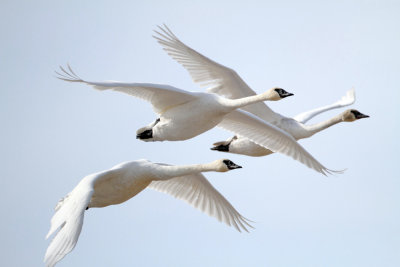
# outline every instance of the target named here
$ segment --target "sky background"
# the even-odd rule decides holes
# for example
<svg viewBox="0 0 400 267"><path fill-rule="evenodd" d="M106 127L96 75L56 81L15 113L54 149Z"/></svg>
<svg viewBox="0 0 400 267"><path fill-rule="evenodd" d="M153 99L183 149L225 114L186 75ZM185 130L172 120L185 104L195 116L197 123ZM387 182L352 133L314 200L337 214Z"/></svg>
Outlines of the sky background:
<svg viewBox="0 0 400 267"><path fill-rule="evenodd" d="M207 173L206 177L243 215L256 222L251 233L240 233L182 202L162 193L146 190L124 204L86 211L82 232L76 248L56 266L301 266L309 267L330 266L400 266L400 176L396 175L399 159L400 1L223 1L2 1L0 5L0 75L2 83L0 91L0 159L2 172L0 202L0 266L41 266L49 241L44 240L56 202L73 189L85 175L110 168L120 162L145 158L155 162L174 164L204 163L220 158L229 158L245 168L227 173ZM112 80L169 84L190 91L204 91L192 82L186 70L168 56L151 36L154 28L165 22L177 36L188 45L214 60L232 68L257 92L261 93L274 86L282 87L296 96L268 104L274 111L289 116L337 101L352 86L356 91L357 99L353 107L372 117L351 123L341 123L300 143L329 169L348 169L344 174L325 177L287 157L278 155L256 158L210 151L213 142L227 139L231 134L220 129L214 129L188 141L144 143L135 139L135 130L157 119L149 103L115 92L99 92L85 85L69 83L55 79L54 70L69 63L82 78L95 81ZM344 110L330 111L311 120L318 123Z"/></svg>

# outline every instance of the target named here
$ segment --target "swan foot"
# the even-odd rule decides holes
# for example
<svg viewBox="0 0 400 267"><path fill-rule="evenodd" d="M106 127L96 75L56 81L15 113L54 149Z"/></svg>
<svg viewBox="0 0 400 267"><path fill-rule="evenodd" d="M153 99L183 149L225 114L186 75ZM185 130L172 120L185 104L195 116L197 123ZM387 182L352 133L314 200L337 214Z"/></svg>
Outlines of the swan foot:
<svg viewBox="0 0 400 267"><path fill-rule="evenodd" d="M210 148L211 150L215 150L225 152L229 152L229 147L232 142L233 141L238 139L238 137L236 135L226 141L219 142L213 143L214 147Z"/></svg>
<svg viewBox="0 0 400 267"><path fill-rule="evenodd" d="M153 136L153 130L151 129L147 130L146 130L138 134L137 134L136 138L139 139L151 139Z"/></svg>
<svg viewBox="0 0 400 267"><path fill-rule="evenodd" d="M215 146L209 149L214 150L226 152L229 152L229 146L230 144L225 145L221 144L222 145Z"/></svg>
<svg viewBox="0 0 400 267"><path fill-rule="evenodd" d="M149 125L138 130L138 131L143 130L145 131L140 132L139 134L138 132L136 138L139 139L149 139L153 138L153 132L152 128L153 128L156 124L160 122L160 118L157 118L153 123ZM150 128L151 128L151 129L147 129ZM144 130L145 128L146 130Z"/></svg>

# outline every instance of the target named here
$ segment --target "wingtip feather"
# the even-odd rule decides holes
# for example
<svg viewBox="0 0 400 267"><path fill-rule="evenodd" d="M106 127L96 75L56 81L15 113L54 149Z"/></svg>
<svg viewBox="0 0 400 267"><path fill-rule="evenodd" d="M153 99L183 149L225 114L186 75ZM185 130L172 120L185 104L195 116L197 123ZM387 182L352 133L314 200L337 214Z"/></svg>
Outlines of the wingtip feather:
<svg viewBox="0 0 400 267"><path fill-rule="evenodd" d="M54 72L59 76L56 76L58 79L70 82L83 82L83 80L74 72L69 64L67 64L67 70L61 65L59 66L60 70L60 72L56 71Z"/></svg>

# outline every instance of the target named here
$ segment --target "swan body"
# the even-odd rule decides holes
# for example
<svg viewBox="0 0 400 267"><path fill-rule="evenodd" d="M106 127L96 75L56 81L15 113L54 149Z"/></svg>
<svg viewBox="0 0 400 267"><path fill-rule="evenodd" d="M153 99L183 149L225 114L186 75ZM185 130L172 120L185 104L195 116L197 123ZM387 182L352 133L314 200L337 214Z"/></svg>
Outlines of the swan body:
<svg viewBox="0 0 400 267"><path fill-rule="evenodd" d="M225 115L236 109L240 106L244 106L247 101L241 104L232 102L228 99L219 96L215 94L205 93L191 93L196 97L196 101L191 101L167 110L161 115L160 120L153 128L153 137L151 141L161 141L165 140L174 141L190 139L217 126L223 119ZM284 90L279 88L272 88L263 95L260 95L259 99L274 101L279 100L287 96L282 96L277 93L277 90ZM188 111L196 111L197 116L188 116ZM137 134L141 134L139 130ZM285 90L283 94L287 93ZM249 99L248 101L254 101Z"/></svg>
<svg viewBox="0 0 400 267"><path fill-rule="evenodd" d="M273 88L260 95L254 95L236 99L225 98L214 93L196 92L190 92L166 85L143 83L125 83L113 81L109 82L92 82L81 79L68 65L68 71L60 67L62 73L57 73L60 79L70 82L76 82L88 84L99 90L105 90L110 89L138 97L151 103L155 112L159 115L158 119L137 131L137 138L144 141L162 141L167 140L172 141L185 140L196 136L216 126L223 128L236 134L243 136L272 151L284 154L325 175L331 171L320 163L288 134L277 127L247 112L238 109L249 105L267 100L275 101L293 95L280 88Z"/></svg>
<svg viewBox="0 0 400 267"><path fill-rule="evenodd" d="M234 208L207 180L202 173L211 171L224 172L242 167L225 158L206 164L200 164L176 166L151 162L147 160L139 160L121 163L108 170L88 175L82 179L74 189L56 205L55 213L51 221L51 226L46 238L56 233L46 252L44 261L47 267L52 267L75 247L82 228L85 210L89 208L102 207L119 204L128 200L143 190L148 187L152 189L170 194L176 198L184 200L193 206L229 225L233 225L238 231L244 230L248 231L246 227L252 227L246 218L239 214Z"/></svg>
<svg viewBox="0 0 400 267"><path fill-rule="evenodd" d="M194 137L213 128L218 125L226 114L233 110L224 99L213 94L201 93L193 93L196 97L196 101L191 101L167 110L160 116L160 122L158 123L152 128L153 132L153 138L149 139L144 139L144 141L161 141L166 140L173 141L186 140ZM188 116L188 111L192 111L190 110L196 111L199 116Z"/></svg>
<svg viewBox="0 0 400 267"><path fill-rule="evenodd" d="M193 80L204 87L208 87L208 91L233 99L251 96L256 94L240 77L235 71L208 58L191 48L178 39L166 25L159 27L159 31L155 31L156 35L153 36L170 56L187 69ZM242 107L241 109L249 112L266 122L272 124L285 132L291 136L296 140L307 138L320 131L332 125L342 121L341 119L343 114L322 123L311 125L304 125L308 120L317 115L328 110L345 106L352 104L355 100L355 94L353 88L340 100L330 105L326 106L302 113L293 118L289 118L273 111L263 102L256 103ZM273 153L268 147L262 146L244 136L237 135L225 141L214 143L212 150L216 150L252 156L263 156Z"/></svg>

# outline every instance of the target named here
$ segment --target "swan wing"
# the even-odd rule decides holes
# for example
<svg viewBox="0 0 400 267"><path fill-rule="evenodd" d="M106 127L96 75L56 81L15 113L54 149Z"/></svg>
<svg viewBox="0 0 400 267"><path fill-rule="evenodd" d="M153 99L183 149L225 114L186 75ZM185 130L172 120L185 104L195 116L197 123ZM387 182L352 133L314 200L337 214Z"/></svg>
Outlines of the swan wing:
<svg viewBox="0 0 400 267"><path fill-rule="evenodd" d="M351 90L347 91L345 96L344 96L338 101L332 104L314 109L307 112L304 112L299 114L292 118L299 122L304 124L305 123L315 116L321 113L325 112L329 110L343 107L351 105L355 102L355 91L353 87Z"/></svg>
<svg viewBox="0 0 400 267"><path fill-rule="evenodd" d="M194 207L206 213L210 216L214 217L230 226L234 226L239 232L242 230L248 231L247 227L254 228L249 224L249 220L242 216L211 184L201 173L177 177L168 180L154 181L148 186L157 191L166 193L171 195L174 197L185 201Z"/></svg>
<svg viewBox="0 0 400 267"><path fill-rule="evenodd" d="M286 155L325 175L331 172L337 172L328 169L320 163L309 153L290 135L277 127L262 120L245 111L235 110L235 111L228 113L221 122L217 126L249 139L255 143L275 152L281 153Z"/></svg>
<svg viewBox="0 0 400 267"><path fill-rule="evenodd" d="M241 78L234 70L220 64L206 57L188 46L179 40L165 24L164 27L158 27L160 31L155 31L156 35L153 36L168 54L188 71L191 76L193 81L200 84L201 87L211 87L207 90L212 93L216 93L230 99L242 98L256 94ZM263 102L253 104L243 107L242 109L252 113L264 119L270 120L271 116L271 113L275 113Z"/></svg>
<svg viewBox="0 0 400 267"><path fill-rule="evenodd" d="M109 89L127 94L136 97L140 98L149 102L152 104L155 112L161 114L170 108L183 104L196 99L196 97L193 93L176 88L168 85L164 85L147 83L126 83L114 81L98 82L92 82L81 79L80 77L76 75L68 64L68 70L60 66L61 72L56 72L59 79L70 82L75 82L84 83L92 86L98 90L107 90Z"/></svg>
<svg viewBox="0 0 400 267"><path fill-rule="evenodd" d="M85 210L89 203L93 192L93 187L92 183L83 180L75 189L57 204L55 213L51 220L51 226L46 238L46 239L57 230L58 231L52 240L45 254L44 261L47 267L52 267L74 248L78 240L83 224Z"/></svg>

